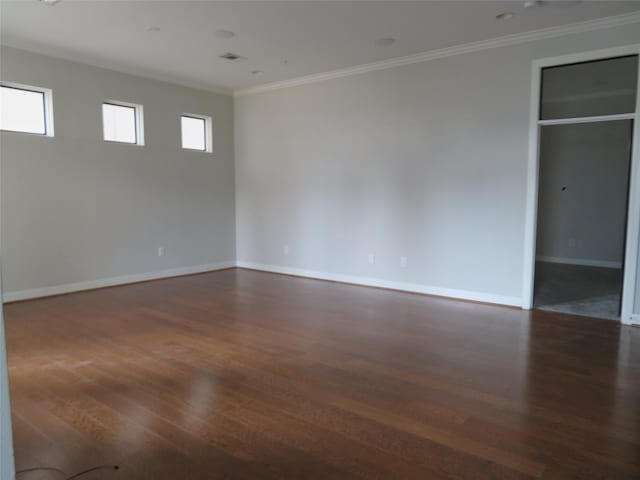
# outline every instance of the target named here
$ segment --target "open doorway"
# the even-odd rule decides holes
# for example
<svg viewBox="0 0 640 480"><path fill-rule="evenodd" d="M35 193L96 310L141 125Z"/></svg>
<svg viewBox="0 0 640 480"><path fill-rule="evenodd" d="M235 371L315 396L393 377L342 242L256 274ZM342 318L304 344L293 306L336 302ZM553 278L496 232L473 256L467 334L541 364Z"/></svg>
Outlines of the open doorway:
<svg viewBox="0 0 640 480"><path fill-rule="evenodd" d="M630 177L638 76L638 55L620 57L542 68L540 102L538 196L533 307L542 309L609 319L620 319L623 289Z"/></svg>

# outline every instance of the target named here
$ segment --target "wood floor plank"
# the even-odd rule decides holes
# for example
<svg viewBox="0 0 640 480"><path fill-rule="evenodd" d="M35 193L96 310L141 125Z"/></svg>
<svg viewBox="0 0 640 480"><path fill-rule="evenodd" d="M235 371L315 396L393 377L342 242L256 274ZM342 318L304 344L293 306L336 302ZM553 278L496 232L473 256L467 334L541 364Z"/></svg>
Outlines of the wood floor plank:
<svg viewBox="0 0 640 480"><path fill-rule="evenodd" d="M99 464L118 463L123 470L97 472L91 479L356 479L540 479L623 480L640 478L640 330L601 320L488 305L235 269L130 285L4 305L16 456L18 467L51 466L71 472Z"/></svg>

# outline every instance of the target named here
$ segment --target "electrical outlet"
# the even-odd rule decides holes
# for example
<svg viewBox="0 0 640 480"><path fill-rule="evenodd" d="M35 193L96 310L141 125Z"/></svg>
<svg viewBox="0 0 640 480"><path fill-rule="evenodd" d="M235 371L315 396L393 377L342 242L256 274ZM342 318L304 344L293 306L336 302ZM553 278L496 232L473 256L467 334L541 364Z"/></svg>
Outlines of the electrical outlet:
<svg viewBox="0 0 640 480"><path fill-rule="evenodd" d="M284 255L288 255L289 253L289 246L288 244L284 244L283 247L283 253Z"/></svg>
<svg viewBox="0 0 640 480"><path fill-rule="evenodd" d="M405 256L401 256L400 259L400 265L402 268L406 268L407 266L407 257Z"/></svg>
<svg viewBox="0 0 640 480"><path fill-rule="evenodd" d="M159 257L163 257L165 254L165 248L163 247L158 247L157 252L157 256Z"/></svg>
<svg viewBox="0 0 640 480"><path fill-rule="evenodd" d="M375 262L375 255L372 253L371 252L368 256L368 263L370 264L374 264Z"/></svg>

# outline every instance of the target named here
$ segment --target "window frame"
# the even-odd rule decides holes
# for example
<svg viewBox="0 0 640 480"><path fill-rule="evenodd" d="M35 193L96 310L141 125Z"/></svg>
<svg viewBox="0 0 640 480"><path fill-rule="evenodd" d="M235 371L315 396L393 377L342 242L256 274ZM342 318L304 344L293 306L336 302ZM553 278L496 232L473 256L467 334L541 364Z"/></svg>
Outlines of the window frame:
<svg viewBox="0 0 640 480"><path fill-rule="evenodd" d="M536 244L539 161L540 108L541 68L630 55L640 55L640 44L635 44L551 57L535 59L531 61L530 82L528 153L525 220L524 231L524 255L521 298L521 305L523 309L529 310L533 308L535 265L535 248ZM629 183L626 242L623 269L624 273L622 293L622 302L620 320L622 324L632 325L640 322L640 316L634 312L634 303L637 302L638 283L640 232L640 167L640 141L640 122L637 121L640 116L640 71L637 77L635 119L633 123L633 143L631 147L631 175ZM588 121L594 121L594 116Z"/></svg>
<svg viewBox="0 0 640 480"><path fill-rule="evenodd" d="M9 130L1 129L2 132L28 135L32 135L40 137L54 137L53 103L52 100L52 90L47 88L40 87L11 82L1 81L0 86L2 88L8 88L41 94L43 97L43 107L44 133L31 132L16 130Z"/></svg>
<svg viewBox="0 0 640 480"><path fill-rule="evenodd" d="M109 143L143 146L145 145L144 138L143 104L139 104L115 100L106 99L101 102L100 108L102 127L102 141ZM130 142L114 140L107 140L105 136L104 111L103 106L108 105L119 107L130 108L134 110L135 142Z"/></svg>
<svg viewBox="0 0 640 480"><path fill-rule="evenodd" d="M180 137L181 149L196 152L213 153L213 144L212 140L213 136L212 131L212 117L204 115L189 113L180 113ZM182 119L183 117L200 120L204 120L204 141L205 147L204 149L200 149L185 147L183 146L182 129Z"/></svg>

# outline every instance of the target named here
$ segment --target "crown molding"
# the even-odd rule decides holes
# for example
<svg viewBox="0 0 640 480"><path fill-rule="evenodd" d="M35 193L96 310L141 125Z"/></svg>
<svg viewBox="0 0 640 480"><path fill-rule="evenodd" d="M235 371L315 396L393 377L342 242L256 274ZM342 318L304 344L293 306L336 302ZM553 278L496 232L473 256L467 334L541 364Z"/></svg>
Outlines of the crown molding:
<svg viewBox="0 0 640 480"><path fill-rule="evenodd" d="M58 59L74 63L91 66L141 78L152 80L173 85L221 95L229 96L233 95L233 90L200 82L186 80L162 73L155 73L146 69L130 66L124 66L117 63L106 61L98 61L85 56L71 55L58 51L52 49L26 43L12 39L3 39L0 46L35 54Z"/></svg>
<svg viewBox="0 0 640 480"><path fill-rule="evenodd" d="M447 57L540 40L626 25L640 23L640 11L621 15L606 17L598 19L504 36L492 39L469 43L428 51L417 54L390 59L296 78L237 90L232 94L236 97L260 93L350 76L402 66L414 64Z"/></svg>

